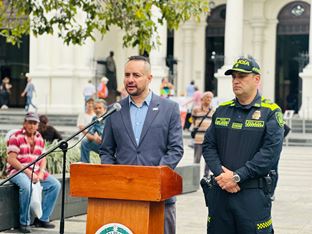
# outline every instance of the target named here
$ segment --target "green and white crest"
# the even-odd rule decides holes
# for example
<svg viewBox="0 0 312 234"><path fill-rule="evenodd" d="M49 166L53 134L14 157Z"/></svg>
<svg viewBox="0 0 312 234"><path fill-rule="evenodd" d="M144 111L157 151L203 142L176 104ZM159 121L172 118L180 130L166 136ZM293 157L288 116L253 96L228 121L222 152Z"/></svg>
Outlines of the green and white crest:
<svg viewBox="0 0 312 234"><path fill-rule="evenodd" d="M95 234L133 234L133 233L130 229L123 225L118 223L111 223L103 226L99 229L97 230Z"/></svg>
<svg viewBox="0 0 312 234"><path fill-rule="evenodd" d="M275 115L277 121L280 127L283 127L284 126L284 122L283 115L281 112L276 112Z"/></svg>

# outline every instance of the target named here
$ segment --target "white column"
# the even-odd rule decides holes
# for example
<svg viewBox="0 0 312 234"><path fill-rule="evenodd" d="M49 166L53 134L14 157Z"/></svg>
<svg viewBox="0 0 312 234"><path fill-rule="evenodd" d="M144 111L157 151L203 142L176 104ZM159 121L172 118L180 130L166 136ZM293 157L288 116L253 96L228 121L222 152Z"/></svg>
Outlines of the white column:
<svg viewBox="0 0 312 234"><path fill-rule="evenodd" d="M266 59L262 59L259 63L261 71L262 77L261 83L262 93L265 97L271 99L273 102L275 99L275 84L274 86L275 78L275 66L276 60L275 62L276 56L275 57L276 45L276 30L278 22L277 19L270 19L266 21L265 36L265 41L263 44L263 48L262 53L263 53L262 57Z"/></svg>
<svg viewBox="0 0 312 234"><path fill-rule="evenodd" d="M79 46L74 46L73 51L74 49L74 62L73 75L72 94L71 98L73 106L80 107L82 112L84 106L84 98L82 94L85 85L87 84L88 80L91 80L96 86L95 75L96 62L94 56L95 44L93 40L87 39L83 45Z"/></svg>
<svg viewBox="0 0 312 234"><path fill-rule="evenodd" d="M252 18L250 22L251 25L253 30L252 40L253 50L253 56L260 65L262 64L262 57L263 53L262 51L264 40L264 34L263 30L266 24L266 22L264 14L264 4L265 0L254 0L252 1L253 7Z"/></svg>
<svg viewBox="0 0 312 234"><path fill-rule="evenodd" d="M232 66L234 62L239 56L243 55L242 44L243 46L243 15L244 13L243 0L227 0L226 9L226 14L225 37L225 43L224 66L219 69L215 76L218 80L218 98L221 100L225 100L233 98L234 94L233 96L231 81L231 77L224 75L224 72Z"/></svg>
<svg viewBox="0 0 312 234"><path fill-rule="evenodd" d="M46 73L49 68L50 59L49 42L51 38L51 36L45 35L39 36L41 37L36 37L31 34L30 35L30 66L37 72L42 72Z"/></svg>
<svg viewBox="0 0 312 234"><path fill-rule="evenodd" d="M178 63L184 68L182 68L183 74L178 75L180 79L179 82L178 93L181 94L181 93L185 93L186 87L190 80L194 79L193 69L194 70L193 62L194 58L193 54L194 50L194 32L196 28L196 24L195 24L194 20L189 20L182 25L183 39L182 44L183 42L183 48L182 46L183 54L183 60Z"/></svg>
<svg viewBox="0 0 312 234"><path fill-rule="evenodd" d="M311 93L312 85L312 36L311 38L312 32L312 19L311 15L312 11L312 0L310 3L310 26L309 39L310 37L309 44L309 64L304 68L302 73L298 74L302 79L302 104L300 109L299 112L300 117L307 119L312 119L312 91Z"/></svg>
<svg viewBox="0 0 312 234"><path fill-rule="evenodd" d="M35 105L39 107L39 112L46 112L47 107L51 100L51 96L50 93L51 89L50 82L50 73L52 69L51 66L51 50L52 50L51 46L52 36L48 35L44 35L36 37L30 32L30 42L29 59L30 57L29 66L29 76L32 77L32 81L35 86L36 91L36 95L34 96L33 101Z"/></svg>
<svg viewBox="0 0 312 234"><path fill-rule="evenodd" d="M94 63L95 65L94 56L94 47L95 49L94 43L91 39L87 39L84 45L80 46L75 46L74 50L75 62L75 72L78 76L85 77L88 79L92 78L95 74L95 68Z"/></svg>
<svg viewBox="0 0 312 234"><path fill-rule="evenodd" d="M263 53L264 35L264 31L263 31L266 24L266 22L264 14L264 1L266 0L252 0L253 8L252 15L252 19L250 20L250 24L252 28L252 33L253 31L252 38L253 51L252 55L258 63L260 66L261 69L263 64L263 62L262 64L263 58ZM260 89L262 92L262 85L261 83Z"/></svg>
<svg viewBox="0 0 312 234"><path fill-rule="evenodd" d="M158 94L160 93L160 89L161 79L168 76L168 68L166 65L167 40L167 26L165 22L163 25L158 24L157 21L158 18L161 17L161 13L159 9L153 6L152 10L154 18L154 22L156 22L157 26L157 31L160 38L160 41L161 45L156 48L153 48L150 53L150 60L153 77L153 81L151 82L150 87L152 91ZM155 38L151 39L155 41Z"/></svg>
<svg viewBox="0 0 312 234"><path fill-rule="evenodd" d="M262 47L263 49L264 38L263 29L265 25L265 21L261 19L255 19L251 21L251 23L253 30L252 45L253 43L253 53L252 55L259 64L260 66L262 63Z"/></svg>
<svg viewBox="0 0 312 234"><path fill-rule="evenodd" d="M204 14L201 17L200 23L196 23L196 29L195 33L196 37L194 37L194 44L193 57L192 61L196 61L193 64L193 72L194 76L187 79L186 78L186 83L184 88L184 92L186 92L186 88L190 81L194 79L195 83L201 91L205 91L205 67L206 45L205 46L206 40L206 28L207 24L206 20L207 16L208 15Z"/></svg>
<svg viewBox="0 0 312 234"><path fill-rule="evenodd" d="M74 56L74 47L72 44L66 45L61 38L55 38L55 45L56 51L54 51L56 60L54 61L56 65L54 72L53 70L53 75L56 76L72 76L75 63Z"/></svg>

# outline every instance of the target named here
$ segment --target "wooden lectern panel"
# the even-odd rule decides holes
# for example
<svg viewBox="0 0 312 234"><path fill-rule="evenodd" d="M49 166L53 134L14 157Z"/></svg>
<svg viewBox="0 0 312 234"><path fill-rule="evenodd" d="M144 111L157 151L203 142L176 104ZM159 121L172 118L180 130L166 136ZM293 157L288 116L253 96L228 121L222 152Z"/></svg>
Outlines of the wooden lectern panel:
<svg viewBox="0 0 312 234"><path fill-rule="evenodd" d="M110 229L114 223L120 224L129 229L135 234L163 234L164 230L164 200L169 198L182 192L182 177L168 167L164 166L150 167L152 166L106 165L77 163L70 166L70 194L73 196L88 197L87 234L93 234L98 231L101 232L105 229Z"/></svg>
<svg viewBox="0 0 312 234"><path fill-rule="evenodd" d="M114 223L119 223L125 226L131 230L135 234L163 234L164 228L164 202L157 202L135 201L126 201L107 199L99 199L91 198L88 202L88 214L95 214L92 216L88 215L87 220L87 234L93 234L100 228L105 224Z"/></svg>
<svg viewBox="0 0 312 234"><path fill-rule="evenodd" d="M115 199L146 201L162 201L178 194L182 193L182 177L167 166L159 166L155 167L149 166L110 165L92 164L77 163L70 166L70 193L72 196Z"/></svg>

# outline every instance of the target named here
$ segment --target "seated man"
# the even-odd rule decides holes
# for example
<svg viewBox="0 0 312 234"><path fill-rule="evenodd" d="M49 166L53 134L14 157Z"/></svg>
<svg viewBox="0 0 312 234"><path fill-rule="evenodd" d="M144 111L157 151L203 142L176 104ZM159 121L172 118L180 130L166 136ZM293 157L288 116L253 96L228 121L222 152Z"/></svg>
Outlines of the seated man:
<svg viewBox="0 0 312 234"><path fill-rule="evenodd" d="M20 219L19 217L20 226L19 230L23 233L30 233L30 208L29 204L31 193L30 189L31 179L32 177L32 183L36 183L40 181L44 194L42 202L42 215L39 219L35 218L35 226L46 228L54 228L53 224L49 223L49 218L52 213L59 193L61 188L61 185L57 179L49 174L46 170L46 158L43 158L34 165L24 171L11 179L11 182L15 184L19 187L19 207ZM24 121L23 128L17 131L11 135L8 141L7 154L8 155L7 160L8 164L7 167L8 175L12 175L39 157L43 153L44 147L44 140L37 130L38 128L39 118L37 113L30 112L26 114ZM34 174L31 173L34 166Z"/></svg>
<svg viewBox="0 0 312 234"><path fill-rule="evenodd" d="M104 123L98 122L91 126L90 129L86 135L86 137L81 143L81 162L89 163L90 161L90 151L93 151L97 153L99 152L99 147L101 143L104 126ZM106 102L102 99L97 99L99 100L95 100L95 104L94 108L96 116L93 117L92 120L93 121L97 118L101 117L106 111Z"/></svg>

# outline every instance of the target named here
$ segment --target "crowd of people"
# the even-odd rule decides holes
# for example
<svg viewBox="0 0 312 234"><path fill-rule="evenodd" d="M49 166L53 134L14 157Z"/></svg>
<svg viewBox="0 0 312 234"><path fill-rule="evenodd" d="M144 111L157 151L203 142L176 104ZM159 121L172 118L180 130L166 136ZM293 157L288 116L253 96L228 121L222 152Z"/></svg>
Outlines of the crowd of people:
<svg viewBox="0 0 312 234"><path fill-rule="evenodd" d="M271 197L276 185L274 176L271 172L277 168L283 140L284 126L283 116L280 108L274 103L263 97L258 90L261 79L260 67L254 59L242 57L235 62L232 68L226 71L225 75L231 76L234 99L222 103L217 107L212 105L214 94L210 91L201 93L193 80L186 88L186 93L189 98L187 105L191 103L191 128L194 150L193 162L197 164L204 158L205 165L203 189L208 211L207 234L228 234L274 233L271 215ZM164 165L174 169L182 158L184 152L183 141L183 130L179 104L169 99L174 93L174 87L165 77L162 81L159 96L149 88L153 78L150 62L145 56L131 56L125 64L123 85L126 95L120 100L121 110L112 114L103 122L96 122L88 129L84 128L103 115L108 107L104 97L100 97L99 93L110 80L104 76L101 81L101 87L96 90L90 81L84 90L85 110L78 116L77 127L81 130L85 129L81 134L82 139L80 147L81 156L80 162L90 163L90 151L98 154L102 164L116 164L153 166ZM29 112L25 116L23 129L15 131L8 140L8 174L11 175L28 163L40 156L44 149L44 141L62 140L62 138L55 128L49 125L47 116ZM46 194L42 202L43 214L35 220L37 226L48 228L53 227L49 219L60 189L59 182L45 170L46 162L43 158L34 167L34 173L29 168L10 181L20 187L20 231L30 232L30 216L26 201L30 197L28 182L41 183ZM175 234L176 218L176 199L173 197L165 201L164 234ZM34 91L30 80L23 94ZM26 104L32 106L31 97Z"/></svg>
<svg viewBox="0 0 312 234"><path fill-rule="evenodd" d="M25 76L27 83L25 88L21 94L21 97L25 97L25 112L29 112L29 107L32 106L37 113L38 108L37 107L33 102L33 97L36 91L35 88L34 84L32 83L32 79L27 73ZM8 77L4 77L0 85L0 108L3 109L8 109L10 104L10 97L12 93L12 89L13 87L11 83L10 82L10 78Z"/></svg>

